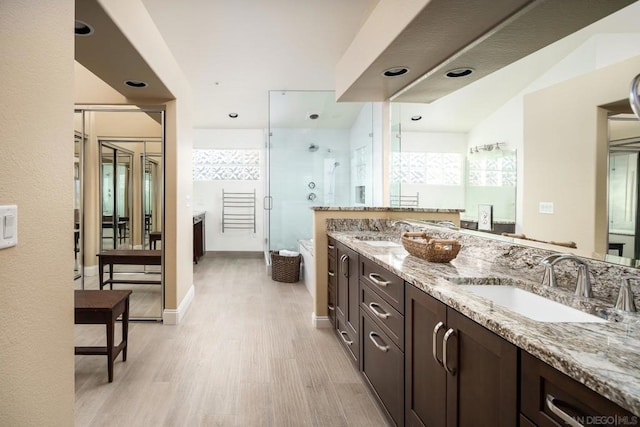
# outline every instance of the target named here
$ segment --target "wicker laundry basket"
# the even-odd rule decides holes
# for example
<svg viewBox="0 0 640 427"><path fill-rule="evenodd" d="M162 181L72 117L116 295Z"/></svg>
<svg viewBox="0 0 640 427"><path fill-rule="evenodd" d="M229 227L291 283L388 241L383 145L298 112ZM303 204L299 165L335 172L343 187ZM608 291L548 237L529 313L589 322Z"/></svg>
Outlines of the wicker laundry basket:
<svg viewBox="0 0 640 427"><path fill-rule="evenodd" d="M293 256L282 256L276 251L271 251L272 276L272 280L280 282L292 283L299 281L301 257L301 255Z"/></svg>

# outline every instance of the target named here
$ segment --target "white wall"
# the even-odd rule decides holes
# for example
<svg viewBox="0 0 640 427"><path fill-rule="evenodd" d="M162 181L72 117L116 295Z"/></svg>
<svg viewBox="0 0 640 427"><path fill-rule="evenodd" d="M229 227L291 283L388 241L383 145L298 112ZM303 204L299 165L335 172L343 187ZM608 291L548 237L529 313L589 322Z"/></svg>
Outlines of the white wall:
<svg viewBox="0 0 640 427"><path fill-rule="evenodd" d="M265 190L266 165L265 152L264 132L259 129L195 129L194 134L194 149L255 149L261 151L261 179L257 181L193 181L193 195L194 211L206 211L205 237L206 251L262 251L264 230L263 201ZM222 189L228 192L251 192L256 189L256 234L251 230L226 230L222 232Z"/></svg>
<svg viewBox="0 0 640 427"><path fill-rule="evenodd" d="M0 251L0 404L0 426L71 426L74 422L74 328L72 271L73 267L73 156L74 36L71 30L74 18L74 1L66 0L51 2L15 0L0 2L0 112L0 204L18 204L18 245Z"/></svg>
<svg viewBox="0 0 640 427"><path fill-rule="evenodd" d="M640 34L600 34L590 38L530 84L514 97L469 131L469 146L483 145L488 143L505 142L505 149L516 149L518 161L516 198L516 223L518 232L522 231L524 182L523 169L525 153L523 139L523 99L525 95L586 73L640 54Z"/></svg>
<svg viewBox="0 0 640 427"><path fill-rule="evenodd" d="M461 133L410 132L402 132L401 152L448 153L459 153L461 157L461 168L462 174L459 186L420 185L402 184L402 195L413 195L419 192L419 206L425 208L443 208L460 209L464 208L465 200L464 175L464 161L467 149L467 134Z"/></svg>

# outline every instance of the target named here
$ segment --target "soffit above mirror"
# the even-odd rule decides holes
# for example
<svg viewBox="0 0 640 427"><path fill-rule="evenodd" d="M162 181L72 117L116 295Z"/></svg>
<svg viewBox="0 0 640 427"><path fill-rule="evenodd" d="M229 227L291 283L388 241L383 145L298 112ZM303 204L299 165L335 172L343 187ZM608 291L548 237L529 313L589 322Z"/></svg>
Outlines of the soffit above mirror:
<svg viewBox="0 0 640 427"><path fill-rule="evenodd" d="M415 15L397 35L389 31L386 47L369 63L365 63L367 56L361 54L366 40L359 40L359 36L367 34L367 22L337 66L337 96L339 101L364 101L431 102L457 90L562 38L634 2L633 0L553 0L529 1L478 0L471 2L463 0L431 0ZM469 75L458 78L444 77L448 70L469 67L475 70ZM385 70L400 66L411 69L404 75L390 78L382 76ZM383 0L378 7L385 7Z"/></svg>

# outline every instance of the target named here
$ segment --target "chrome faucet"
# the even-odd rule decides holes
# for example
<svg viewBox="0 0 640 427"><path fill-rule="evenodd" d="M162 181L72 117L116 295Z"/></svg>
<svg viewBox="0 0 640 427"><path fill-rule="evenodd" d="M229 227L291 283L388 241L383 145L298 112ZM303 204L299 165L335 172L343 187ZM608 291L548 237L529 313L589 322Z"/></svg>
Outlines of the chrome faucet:
<svg viewBox="0 0 640 427"><path fill-rule="evenodd" d="M411 224L405 220L393 220L390 225L392 226L390 227L394 227L399 224L404 225L408 227L411 227L412 230L414 226L415 225Z"/></svg>
<svg viewBox="0 0 640 427"><path fill-rule="evenodd" d="M545 272L543 278L543 283L551 287L556 287L557 285L553 266L559 262L566 261L574 261L578 266L575 295L582 297L590 298L593 296L591 288L591 283L587 264L574 255L568 254L555 254L545 257L540 263L545 266Z"/></svg>
<svg viewBox="0 0 640 427"><path fill-rule="evenodd" d="M552 261L561 256L567 254L553 254L546 257L541 260L540 264L544 266L544 272L542 280L542 284L546 286L553 287L557 287L556 279L553 265Z"/></svg>
<svg viewBox="0 0 640 427"><path fill-rule="evenodd" d="M619 294L616 303L615 308L621 310L632 312L636 312L636 309L634 301L634 296L631 290L630 285L630 280L640 280L639 276L628 275L622 277L623 282L620 288Z"/></svg>

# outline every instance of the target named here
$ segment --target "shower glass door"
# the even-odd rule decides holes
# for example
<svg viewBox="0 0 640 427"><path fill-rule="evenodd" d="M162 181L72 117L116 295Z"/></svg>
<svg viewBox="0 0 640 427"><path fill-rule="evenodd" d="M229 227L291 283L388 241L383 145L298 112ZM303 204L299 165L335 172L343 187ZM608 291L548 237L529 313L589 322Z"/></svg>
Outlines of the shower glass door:
<svg viewBox="0 0 640 427"><path fill-rule="evenodd" d="M372 131L372 107L370 103L336 103L334 91L271 91L269 95L270 105L270 115L268 149L268 187L265 209L269 209L267 232L266 259L270 250L298 250L298 241L311 239L313 235L313 206L361 206L372 202Z"/></svg>

